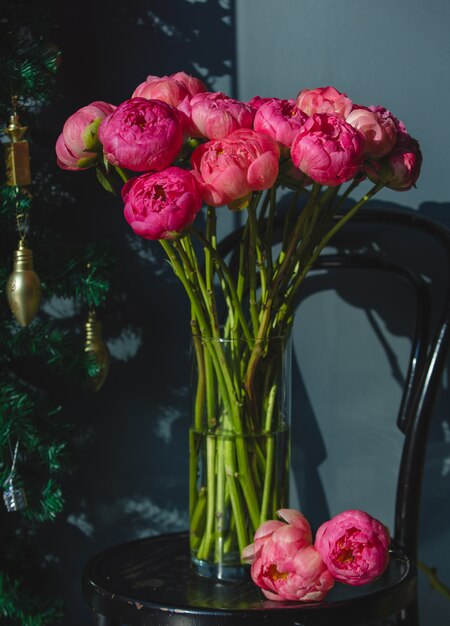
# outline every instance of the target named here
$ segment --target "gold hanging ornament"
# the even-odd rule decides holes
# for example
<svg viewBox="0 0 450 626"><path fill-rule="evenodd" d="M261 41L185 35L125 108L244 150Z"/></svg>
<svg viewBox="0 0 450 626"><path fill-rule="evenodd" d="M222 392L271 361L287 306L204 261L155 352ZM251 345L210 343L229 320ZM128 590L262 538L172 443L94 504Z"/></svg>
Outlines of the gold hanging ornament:
<svg viewBox="0 0 450 626"><path fill-rule="evenodd" d="M18 249L14 252L14 266L13 271L8 278L6 290L8 303L12 312L20 325L24 327L28 326L37 314L39 307L41 295L41 285L40 280L33 268L33 254L31 250L25 246L25 242L21 238Z"/></svg>
<svg viewBox="0 0 450 626"><path fill-rule="evenodd" d="M29 146L28 141L24 139L27 127L20 124L19 118L17 112L17 96L13 96L12 102L13 110L8 127L3 130L10 140L6 145L6 184L9 186L26 186L31 184Z"/></svg>
<svg viewBox="0 0 450 626"><path fill-rule="evenodd" d="M88 318L85 325L85 351L95 362L98 368L98 373L94 376L89 377L89 385L93 391L98 391L105 381L109 368L109 352L106 345L102 340L101 324L97 319L95 310L91 309L88 314Z"/></svg>

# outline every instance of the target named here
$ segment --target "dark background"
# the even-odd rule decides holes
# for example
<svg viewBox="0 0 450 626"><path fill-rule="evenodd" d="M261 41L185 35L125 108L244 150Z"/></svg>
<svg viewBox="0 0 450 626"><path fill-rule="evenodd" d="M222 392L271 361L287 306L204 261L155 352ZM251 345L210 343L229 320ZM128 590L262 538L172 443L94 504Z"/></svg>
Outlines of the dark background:
<svg viewBox="0 0 450 626"><path fill-rule="evenodd" d="M55 141L66 118L78 108L98 99L117 104L126 99L148 74L163 75L182 70L203 78L213 90L223 90L244 100L255 94L294 97L301 88L332 84L363 104L384 104L406 122L411 133L420 138L425 162L418 189L402 195L384 191L380 200L416 210L450 225L445 142L450 127L435 102L448 102L450 87L441 83L450 59L448 39L442 24L448 23L450 9L443 0L433 2L433 12L418 1L376 2L344 1L240 0L136 0L127 6L81 0L75 3L54 3L55 41L63 53L59 75L62 98L45 111L45 124ZM63 595L68 613L67 626L89 619L80 591L81 572L86 559L103 548L130 538L187 528L187 427L189 416L189 333L187 301L157 245L136 238L123 219L120 199L109 196L98 185L92 172L70 173L56 171L56 178L68 193L64 221L75 235L108 240L117 258L110 299L101 314L113 364L101 392L67 397L65 409L76 426L77 447L76 468L66 481L67 508L54 524L47 524L41 533L55 595ZM333 285L323 297L307 296L298 314L295 330L294 397L293 500L316 524L346 508L364 508L390 524L393 468L388 455L398 454L400 442L392 430L386 440L371 431L381 465L366 445L360 445L357 471L349 465L347 453L361 428L373 425L381 414L394 415L409 344L409 294L398 294L396 286L364 289L362 298L355 298L353 288L344 282ZM450 581L448 558L450 542L450 421L448 415L448 372L446 368L431 429L425 479L420 559L437 566L443 578ZM450 618L450 604L421 580L422 625L444 626ZM64 321L70 319L76 307L73 302L53 300L45 308ZM439 277L442 258L417 245L417 258ZM220 228L226 233L236 222L227 212L220 216ZM371 486L379 474L390 487L379 495ZM391 247L407 245L398 234L391 234ZM399 363L400 376L392 368L391 351ZM342 323L340 335L333 332L333 323ZM376 383L369 397L369 383Z"/></svg>

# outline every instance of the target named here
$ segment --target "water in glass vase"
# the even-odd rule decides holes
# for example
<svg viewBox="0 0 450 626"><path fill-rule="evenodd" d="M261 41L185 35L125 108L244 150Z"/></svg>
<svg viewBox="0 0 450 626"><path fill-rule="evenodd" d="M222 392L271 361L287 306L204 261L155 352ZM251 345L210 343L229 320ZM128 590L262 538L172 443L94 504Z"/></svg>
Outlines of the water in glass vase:
<svg viewBox="0 0 450 626"><path fill-rule="evenodd" d="M223 580L236 580L245 576L249 568L241 560L242 548L253 542L254 532L262 522L276 517L276 510L288 506L288 475L290 451L289 427L283 424L276 432L239 435L225 431L208 432L191 429L189 434L190 448L190 533L191 561L196 572L202 575Z"/></svg>

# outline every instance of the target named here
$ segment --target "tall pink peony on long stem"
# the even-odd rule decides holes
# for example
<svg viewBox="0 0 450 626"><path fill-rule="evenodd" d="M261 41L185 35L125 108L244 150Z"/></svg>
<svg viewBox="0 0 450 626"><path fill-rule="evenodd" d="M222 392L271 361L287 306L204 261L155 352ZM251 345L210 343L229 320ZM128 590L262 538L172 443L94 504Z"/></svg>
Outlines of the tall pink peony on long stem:
<svg viewBox="0 0 450 626"><path fill-rule="evenodd" d="M349 510L343 512L321 525L316 533L315 546L332 576L337 580L350 585L359 586L373 581L383 573L389 563L389 531L382 523L365 512L358 510Z"/></svg>
<svg viewBox="0 0 450 626"><path fill-rule="evenodd" d="M157 100L148 100L141 98L133 98L120 104L115 111L102 122L99 129L99 139L103 145L105 156L110 163L116 166L134 171L159 171L170 165L180 150L183 139L182 127L177 110L167 103Z"/></svg>
<svg viewBox="0 0 450 626"><path fill-rule="evenodd" d="M211 206L222 206L247 195L252 191L267 189L273 185L278 174L280 152L277 143L270 137L252 130L240 129L221 140L211 141L197 147L194 151L191 159L194 170L204 201Z"/></svg>
<svg viewBox="0 0 450 626"><path fill-rule="evenodd" d="M86 169L93 166L97 162L99 153L101 153L102 148L98 138L98 128L103 119L115 110L113 105L100 101L96 101L80 109L71 115L66 121L56 143L56 153L58 165L63 169L75 171Z"/></svg>
<svg viewBox="0 0 450 626"><path fill-rule="evenodd" d="M147 239L157 240L178 238L193 222L202 205L202 201L195 178L190 172L176 167L169 167L163 171L151 174L145 174L130 180L122 189L122 196L124 203L124 216L136 234Z"/></svg>
<svg viewBox="0 0 450 626"><path fill-rule="evenodd" d="M294 138L291 149L291 157L294 165L314 181L322 185L335 186L351 180L362 168L364 145L363 135L339 116L323 113L314 115L306 121Z"/></svg>
<svg viewBox="0 0 450 626"><path fill-rule="evenodd" d="M243 550L243 558L252 563L251 570L251 576L253 580L261 589L266 598L276 601L290 600L299 601L318 601L322 600L334 584L334 580L328 571L319 554L311 543L311 529L306 519L300 512L289 509L282 509L277 512L278 516L287 523L274 520L263 524L257 531L254 538L254 543Z"/></svg>

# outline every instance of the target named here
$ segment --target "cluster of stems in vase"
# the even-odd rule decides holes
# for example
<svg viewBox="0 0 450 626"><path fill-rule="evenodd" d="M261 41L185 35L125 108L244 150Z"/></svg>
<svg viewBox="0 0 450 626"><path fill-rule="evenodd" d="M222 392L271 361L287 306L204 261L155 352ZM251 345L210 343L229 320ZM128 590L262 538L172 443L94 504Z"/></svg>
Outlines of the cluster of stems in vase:
<svg viewBox="0 0 450 626"><path fill-rule="evenodd" d="M339 219L335 217L346 197L359 183L354 180L342 195L338 195L339 187L323 187L315 182L309 190L302 186L294 189L285 215L278 215L277 185L263 193L254 193L245 211L246 219L231 259L223 255L216 238L216 210L208 206L204 233L193 227L185 237L171 241L161 241L176 275L183 284L191 304L191 323L197 375L192 427L190 433L190 490L191 546L198 560L226 560L226 555L242 551L260 525L287 501L287 470L289 458L286 387L283 383L285 350L294 316L297 290L322 250L331 238L382 185L377 184ZM273 243L279 234L278 253Z"/></svg>

